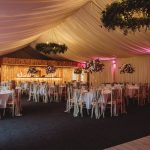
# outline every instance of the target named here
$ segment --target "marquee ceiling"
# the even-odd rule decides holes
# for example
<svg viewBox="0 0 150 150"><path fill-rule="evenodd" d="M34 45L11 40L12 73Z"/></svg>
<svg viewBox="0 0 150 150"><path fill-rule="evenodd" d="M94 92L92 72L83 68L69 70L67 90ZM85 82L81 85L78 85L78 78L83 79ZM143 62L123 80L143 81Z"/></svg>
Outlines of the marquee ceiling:
<svg viewBox="0 0 150 150"><path fill-rule="evenodd" d="M139 32L128 34L128 36L124 36L121 30L111 31L108 32L105 28L101 28L100 14L107 4L110 4L114 0L12 0L5 0L4 2L0 1L0 56L17 50L30 44L33 47L35 47L36 43L43 42L51 42L64 43L69 47L68 51L64 54L60 54L61 57L77 61L83 61L98 57L105 58L128 57L138 55L150 54L150 31L146 32Z"/></svg>

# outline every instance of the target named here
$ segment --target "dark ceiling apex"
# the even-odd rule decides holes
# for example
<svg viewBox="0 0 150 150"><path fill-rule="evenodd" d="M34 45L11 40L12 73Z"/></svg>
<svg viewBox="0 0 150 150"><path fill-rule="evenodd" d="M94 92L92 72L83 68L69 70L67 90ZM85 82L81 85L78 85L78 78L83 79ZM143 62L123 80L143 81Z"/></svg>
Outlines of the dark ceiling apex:
<svg viewBox="0 0 150 150"><path fill-rule="evenodd" d="M6 57L11 58L15 58L30 59L34 59L47 60L51 60L66 61L72 61L67 59L66 59L59 56L53 56L55 57L51 56L47 56L43 54L29 46L26 47L11 53L1 56L1 58Z"/></svg>

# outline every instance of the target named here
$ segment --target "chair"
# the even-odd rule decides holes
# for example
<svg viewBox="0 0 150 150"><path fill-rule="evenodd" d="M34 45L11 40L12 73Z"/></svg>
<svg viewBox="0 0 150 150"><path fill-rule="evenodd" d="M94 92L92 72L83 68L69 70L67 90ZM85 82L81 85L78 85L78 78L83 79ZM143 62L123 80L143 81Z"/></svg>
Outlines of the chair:
<svg viewBox="0 0 150 150"><path fill-rule="evenodd" d="M113 94L112 92L113 96L112 94L113 102L116 106L116 113L115 111L116 114L114 115L118 115L119 112L119 110L121 115L123 112L123 99L122 92L122 88L116 88L112 90Z"/></svg>
<svg viewBox="0 0 150 150"><path fill-rule="evenodd" d="M100 118L100 112L99 105L100 91L98 90L95 91L95 96L93 97L92 104L91 117L92 118L93 118L93 114L95 114L95 118L98 119Z"/></svg>
<svg viewBox="0 0 150 150"><path fill-rule="evenodd" d="M0 98L0 109L2 109L3 110L2 115L3 116L0 116L1 117L4 117L5 116L5 112L7 104L8 98L9 98L9 94L2 94Z"/></svg>
<svg viewBox="0 0 150 150"><path fill-rule="evenodd" d="M72 97L71 91L73 91L69 88L71 87L69 85L67 88L67 97L66 108L65 112L70 112L72 105L72 101L71 103Z"/></svg>
<svg viewBox="0 0 150 150"><path fill-rule="evenodd" d="M149 94L148 87L149 89L148 84L143 84L141 85L140 86L140 104L141 106L145 105L147 99L148 102L148 96Z"/></svg>
<svg viewBox="0 0 150 150"><path fill-rule="evenodd" d="M21 111L22 113L21 99L21 88L17 89L15 91L15 101L14 99L15 103L15 116L22 116Z"/></svg>
<svg viewBox="0 0 150 150"><path fill-rule="evenodd" d="M141 104L140 103L139 95L140 93L140 87L137 85L132 85L130 84L125 87L125 92L127 103L128 106L129 104L129 99L133 100L131 101L135 103L137 100L137 105Z"/></svg>
<svg viewBox="0 0 150 150"><path fill-rule="evenodd" d="M16 101L17 103L16 99L15 95L16 97L15 92L16 91L12 91L11 97L10 95L7 102L6 108L11 110L12 114L12 117L16 116L15 115L15 113Z"/></svg>
<svg viewBox="0 0 150 150"><path fill-rule="evenodd" d="M40 96L42 97L42 101L45 103L48 103L48 85L46 83L42 83L39 88L40 88Z"/></svg>
<svg viewBox="0 0 150 150"><path fill-rule="evenodd" d="M58 85L58 97L59 101L61 101L63 96L66 95L62 92L65 90L65 86L61 85Z"/></svg>
<svg viewBox="0 0 150 150"><path fill-rule="evenodd" d="M75 89L73 98L71 102L71 105L73 105L73 116L76 117L78 116L80 109L79 110L78 99L78 91L79 90Z"/></svg>
<svg viewBox="0 0 150 150"><path fill-rule="evenodd" d="M73 116L76 117L77 117L79 113L80 113L83 118L82 106L81 95L81 94L79 89L73 89L72 91L72 87L67 87L67 92L68 100L67 98L66 108L65 112L70 112L70 111L73 107Z"/></svg>
<svg viewBox="0 0 150 150"><path fill-rule="evenodd" d="M83 116L83 109L85 108L87 110L87 114L89 115L89 111L91 103L89 102L90 101L86 102L87 94L89 92L85 92L83 89L83 91L80 89L78 89L76 93L76 97L77 101L75 100L76 103L74 104L78 105L79 110L79 114L80 114L82 118ZM89 98L88 100L90 100Z"/></svg>
<svg viewBox="0 0 150 150"><path fill-rule="evenodd" d="M60 86L56 85L54 87L53 99L54 97L54 102L59 102L59 87Z"/></svg>
<svg viewBox="0 0 150 150"><path fill-rule="evenodd" d="M48 85L47 90L47 98L49 98L49 101L52 102L59 102L59 85Z"/></svg>
<svg viewBox="0 0 150 150"><path fill-rule="evenodd" d="M30 83L29 88L29 97L28 101L31 101L31 99L33 96L33 85L34 84Z"/></svg>
<svg viewBox="0 0 150 150"><path fill-rule="evenodd" d="M101 110L101 116L102 114L104 119L105 115L105 112L106 108L110 108L110 111L111 117L114 116L118 115L116 113L116 101L113 101L113 94L112 89L103 89L101 92L102 96L101 94L99 101Z"/></svg>
<svg viewBox="0 0 150 150"><path fill-rule="evenodd" d="M25 83L21 83L20 87L22 88L21 93L27 95L28 95L29 91L29 89L30 87L28 82L23 82Z"/></svg>
<svg viewBox="0 0 150 150"><path fill-rule="evenodd" d="M94 99L92 103L91 117L92 119L93 117L93 112L95 114L95 118L98 119L100 118L100 113L98 101L97 99Z"/></svg>

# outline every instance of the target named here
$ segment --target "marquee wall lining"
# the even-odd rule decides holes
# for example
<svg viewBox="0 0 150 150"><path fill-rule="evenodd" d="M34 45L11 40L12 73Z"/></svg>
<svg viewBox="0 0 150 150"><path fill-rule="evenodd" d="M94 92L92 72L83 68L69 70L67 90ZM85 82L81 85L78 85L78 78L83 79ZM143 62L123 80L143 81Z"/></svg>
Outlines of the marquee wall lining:
<svg viewBox="0 0 150 150"><path fill-rule="evenodd" d="M105 66L104 70L101 72L94 73L90 74L90 82L92 85L96 85L96 86L100 84L100 83L104 83L121 82L138 83L150 83L150 55L146 56L142 56L126 58L120 58L116 59L116 67L114 77L113 74L113 65L112 61L106 61L104 62ZM135 68L135 72L131 74L127 73L123 74L120 74L119 69L120 68L122 64L130 64Z"/></svg>
<svg viewBox="0 0 150 150"><path fill-rule="evenodd" d="M150 55L146 56L133 57L127 58L121 58L117 59L116 63L117 67L116 72L116 81L121 82L139 83L150 83ZM132 74L120 74L119 71L119 67L123 64L126 63L132 64L135 69L135 72Z"/></svg>
<svg viewBox="0 0 150 150"><path fill-rule="evenodd" d="M113 67L112 60L108 61L103 61L103 62L105 65L105 67L103 71L102 72L94 73L90 74L89 82L93 85L99 86L98 85L101 83L123 82L138 83L150 83L150 57L149 55L147 56L142 56L126 58L120 58L116 59L116 68L114 74L113 71ZM24 68L25 70L25 66L27 67L31 65L34 66L40 66L53 65L59 67L66 67L66 69L64 71L65 76L62 76L63 80L61 81L63 81L71 79L68 74L68 73L71 74L73 73L73 69L71 72L71 68L77 67L79 63L75 62L60 61L40 60L28 59L8 58L4 58L2 59L1 60L1 80L8 80L14 78L14 77L13 73L10 73L11 75L7 72L8 70L12 72L14 72L17 70L21 70L22 69L18 67L21 66L23 70ZM120 68L122 64L126 64L124 63L130 63L135 68L135 72L131 74L120 74L119 70L119 66ZM15 69L11 69L11 65L16 66L16 68ZM59 72L61 72L61 69L59 69ZM76 79L79 79L77 76ZM66 76L67 74L68 76L68 77ZM68 71L67 69L68 67ZM70 67L70 71L69 69Z"/></svg>

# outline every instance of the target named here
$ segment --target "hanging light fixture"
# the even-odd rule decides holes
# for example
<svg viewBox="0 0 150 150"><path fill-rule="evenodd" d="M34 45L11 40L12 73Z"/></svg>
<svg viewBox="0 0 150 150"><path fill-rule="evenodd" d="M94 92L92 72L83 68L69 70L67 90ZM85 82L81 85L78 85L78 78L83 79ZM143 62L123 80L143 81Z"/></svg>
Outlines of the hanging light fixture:
<svg viewBox="0 0 150 150"><path fill-rule="evenodd" d="M108 5L104 11L102 11L102 15L101 20L103 24L103 26L109 30L111 30L109 29L115 30L116 28L117 27L121 29L125 35L127 35L129 31L135 32L136 31L140 31L141 28L145 28L145 30L146 32L148 28L149 30L150 24L150 0L120 0L122 1L113 2L112 4Z"/></svg>
<svg viewBox="0 0 150 150"><path fill-rule="evenodd" d="M37 43L36 46L36 50L37 50L45 54L57 54L66 52L68 48L65 44L60 44L60 41L63 39L58 39L58 36L55 35L58 35L54 32L56 32L55 30L51 30L49 35L48 40L45 44L45 42ZM50 41L52 42L49 42Z"/></svg>
<svg viewBox="0 0 150 150"><path fill-rule="evenodd" d="M37 50L45 54L52 54L63 53L67 51L68 47L64 44L50 43L46 44L48 43L37 43L36 48Z"/></svg>

